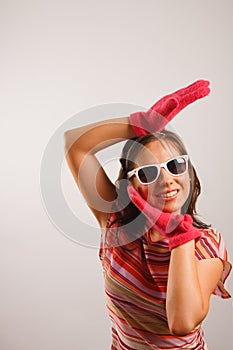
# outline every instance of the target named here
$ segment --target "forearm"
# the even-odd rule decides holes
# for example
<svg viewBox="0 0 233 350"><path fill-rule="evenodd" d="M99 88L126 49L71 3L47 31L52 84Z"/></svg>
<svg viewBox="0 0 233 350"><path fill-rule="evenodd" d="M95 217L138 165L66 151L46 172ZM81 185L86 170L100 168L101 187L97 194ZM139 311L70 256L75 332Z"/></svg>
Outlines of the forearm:
<svg viewBox="0 0 233 350"><path fill-rule="evenodd" d="M69 147L82 149L86 153L96 153L102 149L112 145L125 139L129 139L135 136L135 135L129 123L129 117L124 117L122 118L117 118L106 120L99 122L91 124L78 128L69 130L65 132L64 136L65 140L65 145L67 151L71 148Z"/></svg>
<svg viewBox="0 0 233 350"><path fill-rule="evenodd" d="M169 271L167 291L167 300L166 305L169 328L173 333L182 334L188 333L203 320L205 313L205 307L202 296L194 250L194 240L191 241L172 250Z"/></svg>

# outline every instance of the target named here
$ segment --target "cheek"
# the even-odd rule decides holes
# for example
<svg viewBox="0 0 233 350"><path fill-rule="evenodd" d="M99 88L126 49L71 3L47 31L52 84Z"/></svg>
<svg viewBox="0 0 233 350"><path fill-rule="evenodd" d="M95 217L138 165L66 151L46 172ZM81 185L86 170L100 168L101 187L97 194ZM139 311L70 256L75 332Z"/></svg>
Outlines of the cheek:
<svg viewBox="0 0 233 350"><path fill-rule="evenodd" d="M139 183L137 179L136 179L132 181L132 183L134 187L139 193L144 200L147 200L148 198L149 191L148 190L148 186L143 185L145 186L143 186Z"/></svg>
<svg viewBox="0 0 233 350"><path fill-rule="evenodd" d="M148 187L146 186L140 187L142 186L138 187L138 189L137 189L139 193L144 200L147 200L148 198L148 193L149 195L148 191Z"/></svg>
<svg viewBox="0 0 233 350"><path fill-rule="evenodd" d="M183 188L183 195L185 198L186 199L188 198L190 191L191 186L190 179L189 175L186 175L184 179L182 179L181 183L180 183Z"/></svg>

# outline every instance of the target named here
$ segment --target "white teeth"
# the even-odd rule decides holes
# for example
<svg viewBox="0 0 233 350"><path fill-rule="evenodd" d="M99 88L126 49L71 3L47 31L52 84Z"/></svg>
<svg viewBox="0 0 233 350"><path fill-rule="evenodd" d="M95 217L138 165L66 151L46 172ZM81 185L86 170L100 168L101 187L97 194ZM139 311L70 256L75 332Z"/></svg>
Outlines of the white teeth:
<svg viewBox="0 0 233 350"><path fill-rule="evenodd" d="M175 190L164 194L159 195L159 197L164 198L168 198L173 196L179 191Z"/></svg>

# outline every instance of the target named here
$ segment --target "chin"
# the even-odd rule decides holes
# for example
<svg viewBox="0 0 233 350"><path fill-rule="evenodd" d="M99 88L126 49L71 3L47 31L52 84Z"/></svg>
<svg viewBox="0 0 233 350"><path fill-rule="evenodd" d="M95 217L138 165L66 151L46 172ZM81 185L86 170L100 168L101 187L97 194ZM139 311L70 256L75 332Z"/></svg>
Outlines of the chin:
<svg viewBox="0 0 233 350"><path fill-rule="evenodd" d="M169 204L171 205L165 205L167 204L161 205L155 205L158 203L153 203L155 204L151 204L153 205L162 211L165 212L171 213L177 215L175 214L180 214L181 212L181 207L173 204L174 205Z"/></svg>
<svg viewBox="0 0 233 350"><path fill-rule="evenodd" d="M182 213L181 212L181 210L179 209L167 209L165 208L161 210L164 212L171 213L175 215Z"/></svg>

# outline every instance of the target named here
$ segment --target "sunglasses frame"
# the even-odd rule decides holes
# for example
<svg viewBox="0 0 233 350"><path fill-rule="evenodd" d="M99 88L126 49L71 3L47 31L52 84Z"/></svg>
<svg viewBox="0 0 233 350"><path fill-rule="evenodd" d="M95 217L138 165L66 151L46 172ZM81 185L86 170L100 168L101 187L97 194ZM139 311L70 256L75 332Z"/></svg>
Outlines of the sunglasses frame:
<svg viewBox="0 0 233 350"><path fill-rule="evenodd" d="M127 179L129 180L132 176L136 175L137 178L139 182L143 185L148 185L154 183L159 177L161 172L161 168L164 168L170 175L174 176L178 176L182 175L186 173L188 169L188 161L189 157L186 153L185 155L180 155L172 158L166 161L167 162L159 163L149 164L141 166L132 170L127 173ZM155 166L158 170L158 174L156 178L153 181L145 183L141 181L138 175L139 170L149 167L152 167L150 166ZM185 160L186 167L185 171L180 174L175 174L171 173L167 167L167 163L168 163L173 160L177 159L180 158L184 158Z"/></svg>

